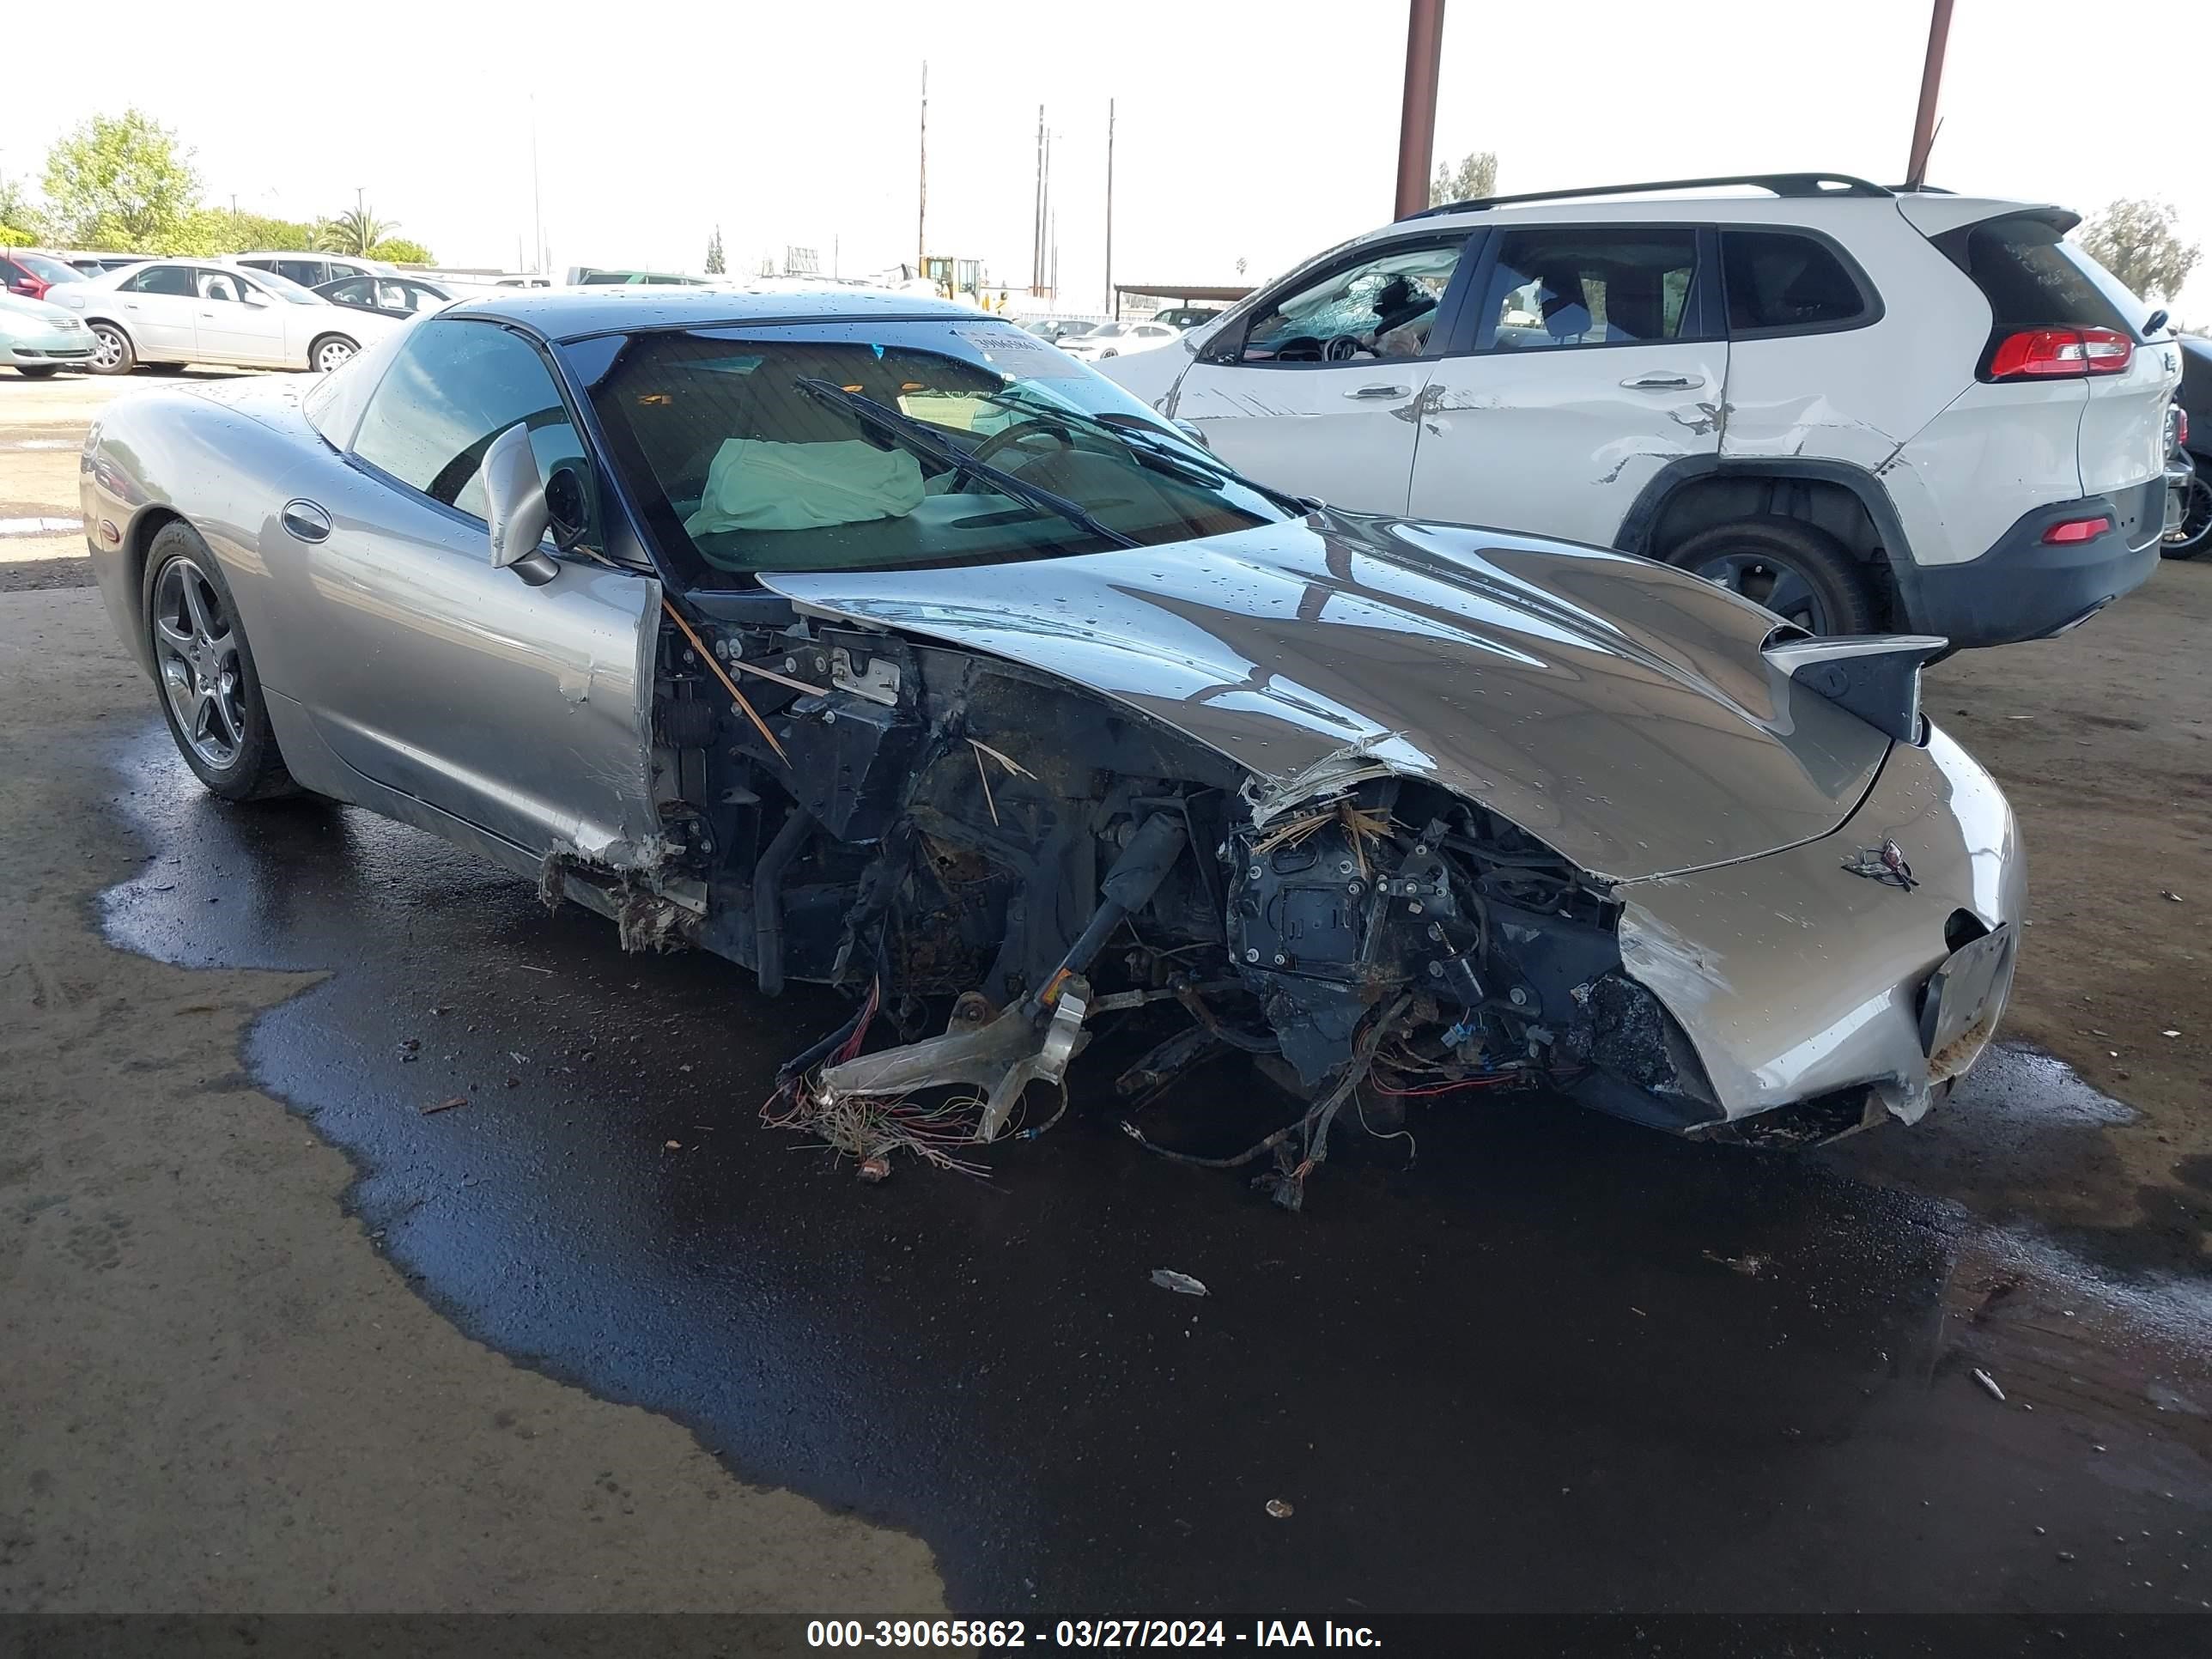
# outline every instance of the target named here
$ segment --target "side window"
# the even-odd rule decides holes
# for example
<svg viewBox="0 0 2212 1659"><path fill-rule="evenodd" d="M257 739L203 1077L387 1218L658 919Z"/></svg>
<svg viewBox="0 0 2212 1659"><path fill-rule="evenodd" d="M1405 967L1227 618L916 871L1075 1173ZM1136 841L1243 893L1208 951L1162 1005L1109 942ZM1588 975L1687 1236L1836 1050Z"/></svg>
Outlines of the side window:
<svg viewBox="0 0 2212 1659"><path fill-rule="evenodd" d="M332 279L332 273L324 261L304 258L283 258L275 262L276 273L305 287L313 288Z"/></svg>
<svg viewBox="0 0 2212 1659"><path fill-rule="evenodd" d="M171 264L148 265L122 284L125 291L151 295L164 295L190 298L197 296L191 271L186 267Z"/></svg>
<svg viewBox="0 0 2212 1659"><path fill-rule="evenodd" d="M1623 343L1650 343L1683 337L1688 295L1695 268L1695 233L1689 229L1545 229L1511 231L1504 237L1483 307L1484 343L1500 350Z"/></svg>
<svg viewBox="0 0 2212 1659"><path fill-rule="evenodd" d="M1721 234L1729 325L1732 334L1753 331L1831 328L1871 319L1871 310L1857 282L1828 248L1812 237L1785 232L1725 229Z"/></svg>
<svg viewBox="0 0 2212 1659"><path fill-rule="evenodd" d="M1464 237L1444 243L1397 246L1364 258L1264 301L1245 334L1239 361L1248 363L1322 363L1419 357L1430 352L1431 332L1464 246Z"/></svg>
<svg viewBox="0 0 2212 1659"><path fill-rule="evenodd" d="M360 305L370 305L375 302L368 283L361 278L330 285L326 297L336 302Z"/></svg>
<svg viewBox="0 0 2212 1659"><path fill-rule="evenodd" d="M198 297L205 301L240 303L240 300L236 281L228 274L200 269L193 273Z"/></svg>
<svg viewBox="0 0 2212 1659"><path fill-rule="evenodd" d="M541 473L548 477L557 462L580 459L585 453L547 363L531 343L496 324L454 319L416 325L369 400L353 441L356 455L432 497L480 520L486 516L480 470L483 453L495 437L518 422L526 424Z"/></svg>

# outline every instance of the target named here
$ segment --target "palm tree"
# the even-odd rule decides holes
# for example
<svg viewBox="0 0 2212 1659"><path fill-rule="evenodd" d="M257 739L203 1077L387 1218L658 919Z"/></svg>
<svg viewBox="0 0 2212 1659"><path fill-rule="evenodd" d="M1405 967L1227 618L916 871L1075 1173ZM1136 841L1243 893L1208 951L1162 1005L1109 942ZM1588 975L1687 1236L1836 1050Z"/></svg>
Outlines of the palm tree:
<svg viewBox="0 0 2212 1659"><path fill-rule="evenodd" d="M372 249L399 228L396 222L381 222L363 206L325 221L318 228L316 240L319 251L367 257Z"/></svg>

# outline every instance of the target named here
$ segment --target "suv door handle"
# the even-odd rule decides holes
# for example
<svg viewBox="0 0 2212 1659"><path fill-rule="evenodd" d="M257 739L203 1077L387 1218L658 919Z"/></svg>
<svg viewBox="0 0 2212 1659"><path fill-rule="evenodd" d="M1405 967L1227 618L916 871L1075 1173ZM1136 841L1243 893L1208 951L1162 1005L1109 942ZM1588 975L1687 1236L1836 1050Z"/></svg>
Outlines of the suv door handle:
<svg viewBox="0 0 2212 1659"><path fill-rule="evenodd" d="M280 521L285 531L295 539L310 543L321 543L331 533L332 524L327 512L318 504L305 499L295 499L286 503L281 512Z"/></svg>
<svg viewBox="0 0 2212 1659"><path fill-rule="evenodd" d="M1653 373L1623 380L1620 383L1624 388L1644 390L1692 390L1702 387L1705 381L1701 375L1686 374L1676 373Z"/></svg>
<svg viewBox="0 0 2212 1659"><path fill-rule="evenodd" d="M1407 396L1411 394L1411 387L1401 385L1369 385L1348 391L1343 395L1353 398L1376 398Z"/></svg>

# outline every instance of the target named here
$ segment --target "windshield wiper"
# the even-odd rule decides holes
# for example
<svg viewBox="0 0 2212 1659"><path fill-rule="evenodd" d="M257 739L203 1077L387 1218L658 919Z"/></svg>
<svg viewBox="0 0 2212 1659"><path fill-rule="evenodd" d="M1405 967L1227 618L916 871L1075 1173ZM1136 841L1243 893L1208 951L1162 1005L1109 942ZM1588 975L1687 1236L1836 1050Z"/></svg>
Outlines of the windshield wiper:
<svg viewBox="0 0 2212 1659"><path fill-rule="evenodd" d="M915 419L863 394L853 392L818 377L798 377L792 383L804 392L848 409L860 419L904 441L927 456L956 469L956 477L970 476L986 480L1000 493L1038 510L1057 516L1117 546L1128 549L1140 544L1133 538L1103 524L1080 504L992 465L978 462L927 423Z"/></svg>

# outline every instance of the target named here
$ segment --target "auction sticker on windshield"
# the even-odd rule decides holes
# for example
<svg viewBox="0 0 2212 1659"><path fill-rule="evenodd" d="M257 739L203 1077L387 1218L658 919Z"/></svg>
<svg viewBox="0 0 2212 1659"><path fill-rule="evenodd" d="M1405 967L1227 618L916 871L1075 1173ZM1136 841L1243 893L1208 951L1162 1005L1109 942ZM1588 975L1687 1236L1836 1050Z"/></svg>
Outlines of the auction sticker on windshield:
<svg viewBox="0 0 2212 1659"><path fill-rule="evenodd" d="M1082 365L1054 347L1010 325L975 327L956 325L953 331L1004 372L1026 379L1072 377L1084 373Z"/></svg>

